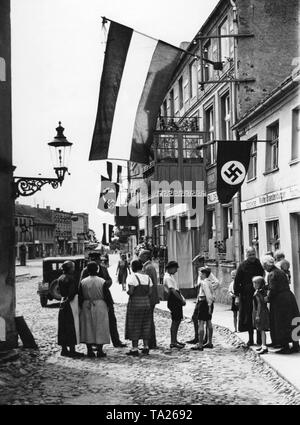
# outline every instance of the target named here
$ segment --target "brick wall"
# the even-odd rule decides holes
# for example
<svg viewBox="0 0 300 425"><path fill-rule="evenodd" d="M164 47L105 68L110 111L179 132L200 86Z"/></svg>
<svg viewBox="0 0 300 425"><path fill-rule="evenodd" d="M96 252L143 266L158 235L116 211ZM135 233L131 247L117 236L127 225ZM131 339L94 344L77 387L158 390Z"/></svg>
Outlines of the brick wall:
<svg viewBox="0 0 300 425"><path fill-rule="evenodd" d="M242 38L238 39L238 48L237 50L239 78L249 78L253 77L257 80L253 83L244 83L240 84L239 93L239 99L240 117L266 96L271 91L290 75L293 69L292 60L299 55L298 43L299 39L299 0L237 0L239 33L251 33L255 34L255 38Z"/></svg>

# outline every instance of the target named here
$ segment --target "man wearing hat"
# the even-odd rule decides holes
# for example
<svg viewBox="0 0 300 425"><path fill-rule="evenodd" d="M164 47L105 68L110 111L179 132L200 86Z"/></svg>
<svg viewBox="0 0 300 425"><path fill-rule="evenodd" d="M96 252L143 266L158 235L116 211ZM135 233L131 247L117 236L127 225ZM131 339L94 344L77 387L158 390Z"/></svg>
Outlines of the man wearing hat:
<svg viewBox="0 0 300 425"><path fill-rule="evenodd" d="M183 312L182 308L185 303L185 299L180 295L179 287L174 275L177 271L179 267L178 263L175 261L169 261L166 267L166 271L163 279L165 291L168 292L168 307L171 313L172 322L170 331L171 333L171 341L170 348L176 348L181 349L186 345L177 341L177 336L180 323L183 317Z"/></svg>
<svg viewBox="0 0 300 425"><path fill-rule="evenodd" d="M154 311L155 305L160 302L158 294L157 285L158 282L156 270L151 260L151 252L148 250L142 250L139 255L139 259L143 262L143 272L149 276L153 284L151 293L150 297L151 317L151 331L149 343L149 349L158 349L156 339L154 319Z"/></svg>
<svg viewBox="0 0 300 425"><path fill-rule="evenodd" d="M127 345L121 342L118 331L117 326L117 322L114 310L114 302L109 288L112 284L112 280L108 272L107 267L107 259L105 255L101 255L100 260L98 254L92 255L91 253L90 257L90 261L95 261L98 266L98 270L97 275L105 280L105 284L103 288L105 301L107 305L108 309L109 324L110 334L113 345L117 348L122 347L126 347ZM81 276L80 281L85 278L89 276L87 269L87 267L85 267L82 272Z"/></svg>

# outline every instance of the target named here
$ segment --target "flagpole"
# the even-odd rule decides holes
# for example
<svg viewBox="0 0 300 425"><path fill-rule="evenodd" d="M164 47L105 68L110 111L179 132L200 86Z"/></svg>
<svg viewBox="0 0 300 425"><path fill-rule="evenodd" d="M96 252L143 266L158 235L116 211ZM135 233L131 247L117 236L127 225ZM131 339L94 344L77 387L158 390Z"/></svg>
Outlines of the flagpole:
<svg viewBox="0 0 300 425"><path fill-rule="evenodd" d="M203 56L192 53L187 50L183 49L172 44L164 41L160 40L159 39L144 33L122 24L103 16L102 19L102 24L107 22L107 21L121 25L131 29L136 33L156 41L160 41L169 46L193 57L198 60L204 61L213 65L218 63L220 62L215 62L205 58Z"/></svg>

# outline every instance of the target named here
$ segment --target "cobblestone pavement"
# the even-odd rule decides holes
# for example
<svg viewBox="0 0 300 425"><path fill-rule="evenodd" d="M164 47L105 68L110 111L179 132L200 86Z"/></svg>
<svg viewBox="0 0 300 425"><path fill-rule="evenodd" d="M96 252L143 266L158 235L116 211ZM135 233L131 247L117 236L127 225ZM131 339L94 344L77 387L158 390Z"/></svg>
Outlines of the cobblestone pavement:
<svg viewBox="0 0 300 425"><path fill-rule="evenodd" d="M125 355L126 349L117 349L110 345L104 347L108 357L104 359L72 359L59 356L60 349L56 344L57 318L57 303L41 309L36 291L38 279L27 279L17 284L18 314L23 315L33 333L40 348L39 351L21 349L20 360L0 365L0 404L72 404L97 404L101 405L118 404L131 405L174 404L208 404L212 405L237 404L300 404L300 395L252 352L242 347L238 339L229 330L219 327L214 332L214 349L201 352L193 352L187 347L179 351L169 349L169 336L170 318L167 312L156 311L155 318L159 350L151 351L149 356L143 356L132 358ZM118 303L115 307L120 335L123 337L126 306ZM186 320L180 325L179 340L183 341L192 337L192 325ZM85 352L85 345L80 345L79 350Z"/></svg>

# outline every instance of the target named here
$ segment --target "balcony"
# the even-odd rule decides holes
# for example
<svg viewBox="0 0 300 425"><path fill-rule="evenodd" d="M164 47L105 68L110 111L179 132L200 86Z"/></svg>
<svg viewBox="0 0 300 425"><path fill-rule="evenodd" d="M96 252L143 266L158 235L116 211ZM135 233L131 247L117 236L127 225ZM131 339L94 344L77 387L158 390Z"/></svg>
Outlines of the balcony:
<svg viewBox="0 0 300 425"><path fill-rule="evenodd" d="M191 117L185 117L163 116L165 117L159 116L157 122L156 131L171 132L199 132L199 116Z"/></svg>

